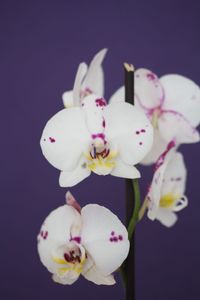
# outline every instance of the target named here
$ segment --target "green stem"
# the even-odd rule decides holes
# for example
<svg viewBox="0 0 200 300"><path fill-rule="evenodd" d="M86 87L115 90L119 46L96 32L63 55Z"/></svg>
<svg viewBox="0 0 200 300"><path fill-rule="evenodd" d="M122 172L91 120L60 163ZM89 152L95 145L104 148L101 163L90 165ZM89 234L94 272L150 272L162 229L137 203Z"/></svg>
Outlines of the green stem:
<svg viewBox="0 0 200 300"><path fill-rule="evenodd" d="M135 179L131 182L133 182L133 186L135 198L135 203L133 213L131 219L129 223L128 230L128 235L130 241L135 229L136 223L137 225L139 211L140 209L140 191L138 179Z"/></svg>

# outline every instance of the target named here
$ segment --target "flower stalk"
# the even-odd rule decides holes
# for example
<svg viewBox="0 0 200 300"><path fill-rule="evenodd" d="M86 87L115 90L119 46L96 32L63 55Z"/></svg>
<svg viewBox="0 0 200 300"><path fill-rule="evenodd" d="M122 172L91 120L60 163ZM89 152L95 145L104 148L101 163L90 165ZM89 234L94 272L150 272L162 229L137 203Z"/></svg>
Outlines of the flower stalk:
<svg viewBox="0 0 200 300"><path fill-rule="evenodd" d="M134 234L132 234L130 241L130 249L129 254L125 263L126 281L126 300L134 300L135 298L135 253L134 249L135 247L134 238ZM134 104L134 66L126 63L124 64L125 74L125 100L127 103ZM134 192L132 182L132 180L128 179L126 179L126 222L128 227L132 217L132 213L134 209L135 205Z"/></svg>

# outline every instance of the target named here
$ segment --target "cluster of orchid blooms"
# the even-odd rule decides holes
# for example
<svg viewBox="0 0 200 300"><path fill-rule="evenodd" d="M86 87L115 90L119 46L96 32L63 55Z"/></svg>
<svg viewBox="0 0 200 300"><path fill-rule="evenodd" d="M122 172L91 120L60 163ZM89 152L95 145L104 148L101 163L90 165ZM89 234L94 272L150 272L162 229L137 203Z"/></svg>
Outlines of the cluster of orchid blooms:
<svg viewBox="0 0 200 300"><path fill-rule="evenodd" d="M47 123L43 131L41 139L41 146L44 156L53 166L61 171L59 181L60 187L72 187L88 177L93 172L99 175L111 175L134 180L141 176L135 165L139 163L146 164L155 164L155 170L151 184L138 215L137 220L141 219L146 211L149 219L160 221L164 226L171 227L177 220L177 212L186 207L188 203L185 193L186 177L186 170L182 154L176 150L181 143L194 143L199 141L199 134L196 128L200 122L200 91L198 86L191 80L179 75L167 75L160 78L147 69L139 69L135 71L135 96L134 105L125 102L124 87L122 87L113 95L108 103L104 98L104 80L102 64L107 49L103 49L93 59L89 66L83 62L79 65L73 89L63 94L63 102L65 107L51 118ZM66 204L52 211L44 222L38 237L38 250L41 261L52 274L54 281L63 284L73 284L81 274L87 279L97 284L111 285L115 283L113 272L119 269L128 254L130 245L127 230L118 217L105 207L94 204L89 204L82 208L68 190L66 197Z"/></svg>

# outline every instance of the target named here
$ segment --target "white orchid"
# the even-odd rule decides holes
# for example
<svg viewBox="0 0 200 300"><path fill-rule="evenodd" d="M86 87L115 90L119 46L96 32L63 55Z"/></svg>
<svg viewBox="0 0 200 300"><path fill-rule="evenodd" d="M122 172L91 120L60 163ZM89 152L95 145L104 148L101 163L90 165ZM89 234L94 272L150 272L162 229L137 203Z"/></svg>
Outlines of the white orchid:
<svg viewBox="0 0 200 300"><path fill-rule="evenodd" d="M140 177L140 172L133 166L141 161L150 150L153 138L153 130L149 121L141 111L132 105L127 103L116 103L106 106L106 100L95 95L88 95L82 101L82 106L63 109L50 119L44 129L41 139L41 147L44 155L50 163L61 171L59 182L61 187L67 187L75 185L90 175L91 171L99 175L112 175L131 179Z"/></svg>
<svg viewBox="0 0 200 300"><path fill-rule="evenodd" d="M176 212L180 211L188 205L188 201L186 196L184 195L185 191L186 179L186 170L182 154L174 151L174 144L173 142L169 144L168 148L161 156L157 163L156 170L154 174L153 178L147 197L148 215L149 219L153 220L158 219L164 226L170 227L174 225L177 220Z"/></svg>
<svg viewBox="0 0 200 300"><path fill-rule="evenodd" d="M66 108L74 106L80 106L81 104L81 100L86 96L91 94L95 94L99 95L104 96L104 76L102 67L102 63L107 51L107 49L103 49L97 53L94 57L89 66L84 62L79 65L76 76L74 84L73 90L69 91L67 91L62 95L64 105Z"/></svg>
<svg viewBox="0 0 200 300"><path fill-rule="evenodd" d="M46 268L53 274L53 280L58 283L63 284L71 284L75 282L81 274L87 279L97 284L111 285L116 284L112 273L118 269L126 258L129 251L129 247L128 234L126 229L119 219L110 211L105 207L94 204L87 205L80 210L78 205L72 195L68 192L66 196L68 203L72 204L59 207L49 214L42 226L38 238L38 250L41 261Z"/></svg>
<svg viewBox="0 0 200 300"><path fill-rule="evenodd" d="M159 79L154 73L146 69L138 69L135 73L135 104L144 111L154 127L154 141L152 149L143 161L143 163L148 164L155 162L164 150L169 142L173 139L175 139L177 145L184 143L194 143L199 141L199 134L196 128L200 122L200 89L194 82L187 78L180 75L165 75ZM124 88L122 87L114 94L110 101L113 102L121 102L123 98Z"/></svg>

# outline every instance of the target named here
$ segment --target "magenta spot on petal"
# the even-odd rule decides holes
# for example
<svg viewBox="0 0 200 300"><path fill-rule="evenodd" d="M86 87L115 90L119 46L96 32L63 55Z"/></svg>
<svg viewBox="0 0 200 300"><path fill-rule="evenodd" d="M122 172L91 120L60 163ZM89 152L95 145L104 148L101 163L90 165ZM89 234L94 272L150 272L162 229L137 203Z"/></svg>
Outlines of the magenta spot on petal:
<svg viewBox="0 0 200 300"><path fill-rule="evenodd" d="M145 76L150 80L155 80L156 79L156 75L152 73L149 73Z"/></svg>
<svg viewBox="0 0 200 300"><path fill-rule="evenodd" d="M100 98L95 100L96 104L96 106L98 106L103 107L107 105L107 103L105 99L104 98Z"/></svg>
<svg viewBox="0 0 200 300"><path fill-rule="evenodd" d="M177 181L181 181L183 179L181 177L177 177L176 180Z"/></svg>
<svg viewBox="0 0 200 300"><path fill-rule="evenodd" d="M113 238L110 238L109 241L112 242L114 241Z"/></svg>
<svg viewBox="0 0 200 300"><path fill-rule="evenodd" d="M45 137L43 140L44 141L46 141Z"/></svg>
<svg viewBox="0 0 200 300"><path fill-rule="evenodd" d="M50 142L53 143L55 142L55 139L51 137L49 137Z"/></svg>
<svg viewBox="0 0 200 300"><path fill-rule="evenodd" d="M111 233L112 236L116 234L115 233L113 230Z"/></svg>
<svg viewBox="0 0 200 300"><path fill-rule="evenodd" d="M102 125L103 128L105 128L106 124L105 120L103 120Z"/></svg>
<svg viewBox="0 0 200 300"><path fill-rule="evenodd" d="M136 131L136 134L139 135L141 133L138 131Z"/></svg>
<svg viewBox="0 0 200 300"><path fill-rule="evenodd" d="M117 237L113 237L113 241L116 242L118 241L118 238Z"/></svg>
<svg viewBox="0 0 200 300"><path fill-rule="evenodd" d="M70 241L74 241L80 244L81 242L81 237L79 236L78 236L71 238Z"/></svg>
<svg viewBox="0 0 200 300"><path fill-rule="evenodd" d="M93 139L99 138L103 140L105 140L105 135L103 133L99 133L97 134L92 134L91 138L92 136L92 140Z"/></svg>
<svg viewBox="0 0 200 300"><path fill-rule="evenodd" d="M139 145L143 145L143 143L141 142L139 142Z"/></svg>
<svg viewBox="0 0 200 300"><path fill-rule="evenodd" d="M141 129L141 132L144 133L147 131L145 129Z"/></svg>
<svg viewBox="0 0 200 300"><path fill-rule="evenodd" d="M121 235L119 235L118 238L121 242L123 240L123 236Z"/></svg>

